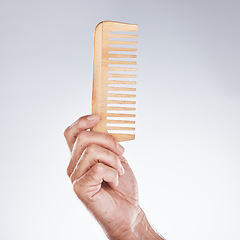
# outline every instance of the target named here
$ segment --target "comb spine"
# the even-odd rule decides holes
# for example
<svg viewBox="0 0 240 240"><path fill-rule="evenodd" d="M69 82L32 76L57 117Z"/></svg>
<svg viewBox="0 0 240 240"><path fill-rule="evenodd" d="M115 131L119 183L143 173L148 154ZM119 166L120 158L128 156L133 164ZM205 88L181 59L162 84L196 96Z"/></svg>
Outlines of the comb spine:
<svg viewBox="0 0 240 240"><path fill-rule="evenodd" d="M103 22L99 23L95 30L94 39L94 53L93 74L93 80L92 101L92 113L98 114L100 116L100 120L98 124L91 130L95 131L106 132L106 125L105 123L107 110L106 109L105 99L107 99L107 72L105 67L104 66L104 60L106 59L102 59L103 55L102 53L103 49L104 38L103 29Z"/></svg>

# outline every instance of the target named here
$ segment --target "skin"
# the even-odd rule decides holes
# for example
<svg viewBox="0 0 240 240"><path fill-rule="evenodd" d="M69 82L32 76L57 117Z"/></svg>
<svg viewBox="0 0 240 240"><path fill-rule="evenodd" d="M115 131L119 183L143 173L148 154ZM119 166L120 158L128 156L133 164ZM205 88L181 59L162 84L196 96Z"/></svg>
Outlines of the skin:
<svg viewBox="0 0 240 240"><path fill-rule="evenodd" d="M126 160L122 155L125 149L110 135L106 133L88 131L98 123L99 119L98 115L92 115L84 116L80 118L65 130L64 135L71 153L71 157L67 172L72 182L74 191L78 197L85 205L93 215L102 227L107 236L111 240L148 240L152 239L161 240L163 239L152 229L144 213L139 205L138 198L138 188L136 179L129 165Z"/></svg>

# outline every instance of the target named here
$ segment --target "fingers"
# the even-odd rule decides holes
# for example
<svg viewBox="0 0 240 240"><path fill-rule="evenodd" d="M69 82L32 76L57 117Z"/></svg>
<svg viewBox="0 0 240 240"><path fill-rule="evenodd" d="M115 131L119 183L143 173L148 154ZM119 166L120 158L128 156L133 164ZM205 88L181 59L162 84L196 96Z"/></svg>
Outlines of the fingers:
<svg viewBox="0 0 240 240"><path fill-rule="evenodd" d="M96 163L82 178L78 179L73 182L73 188L78 197L79 197L83 202L85 197L92 199L101 189L101 185L103 181L107 182L110 186L117 186L118 184L118 171L102 163Z"/></svg>
<svg viewBox="0 0 240 240"><path fill-rule="evenodd" d="M94 144L98 145L118 155L122 155L124 151L124 148L116 141L114 137L106 133L95 132L85 131L81 131L77 136L73 151L72 150L72 155L67 171L68 175L71 176L73 171L85 149L89 147L89 145Z"/></svg>
<svg viewBox="0 0 240 240"><path fill-rule="evenodd" d="M118 176L124 175L124 169L121 163L120 156L124 153L124 148L116 141L114 137L109 134L105 133L86 131L95 126L99 120L99 116L95 114L92 115L86 116L80 118L65 130L64 134L72 155L67 171L73 183L75 192L76 192L80 199L84 196L93 196L100 191L102 194L105 190L101 189L103 182L107 182L111 188L118 185Z"/></svg>
<svg viewBox="0 0 240 240"><path fill-rule="evenodd" d="M91 128L95 126L98 122L99 121L99 117L97 114L94 114L90 115L84 116L80 118L71 125L64 131L64 135L65 137L70 150L71 152L77 137L80 132Z"/></svg>
<svg viewBox="0 0 240 240"><path fill-rule="evenodd" d="M120 157L116 154L98 145L94 144L90 144L84 152L81 158L78 162L70 177L72 182L81 177L91 168L96 164L98 163L102 163L108 166L113 168L117 171L120 176L124 174L124 169L121 163Z"/></svg>

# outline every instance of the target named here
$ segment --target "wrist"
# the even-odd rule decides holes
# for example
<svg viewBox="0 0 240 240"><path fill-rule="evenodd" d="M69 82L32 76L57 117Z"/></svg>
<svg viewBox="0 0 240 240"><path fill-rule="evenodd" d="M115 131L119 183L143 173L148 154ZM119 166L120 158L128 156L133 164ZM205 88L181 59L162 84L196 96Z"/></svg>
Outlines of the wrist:
<svg viewBox="0 0 240 240"><path fill-rule="evenodd" d="M124 232L120 235L109 238L111 240L155 240L164 240L164 238L160 237L154 230L149 223L144 212L141 209L138 214L134 223L131 227L131 228Z"/></svg>

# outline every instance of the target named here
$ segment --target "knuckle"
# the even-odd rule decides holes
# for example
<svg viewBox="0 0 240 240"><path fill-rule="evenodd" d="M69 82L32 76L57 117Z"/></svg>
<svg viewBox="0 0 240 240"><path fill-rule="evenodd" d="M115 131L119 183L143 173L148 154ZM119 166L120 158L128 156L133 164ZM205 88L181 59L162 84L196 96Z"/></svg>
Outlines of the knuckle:
<svg viewBox="0 0 240 240"><path fill-rule="evenodd" d="M103 171L103 164L102 163L99 163L95 164L92 168L93 174L96 175L101 174Z"/></svg>
<svg viewBox="0 0 240 240"><path fill-rule="evenodd" d="M77 127L78 126L84 121L84 117L79 117L76 122Z"/></svg>
<svg viewBox="0 0 240 240"><path fill-rule="evenodd" d="M87 140L87 135L88 135L86 131L82 131L78 134L77 139L79 143L80 141L83 145Z"/></svg>
<svg viewBox="0 0 240 240"><path fill-rule="evenodd" d="M85 151L85 154L89 155L87 154L91 155L96 154L97 149L97 145L95 144L89 144Z"/></svg>
<svg viewBox="0 0 240 240"><path fill-rule="evenodd" d="M119 164L121 163L120 160L119 156L115 154L113 156L114 161Z"/></svg>
<svg viewBox="0 0 240 240"><path fill-rule="evenodd" d="M69 127L67 127L64 131L64 137L67 138L69 134Z"/></svg>
<svg viewBox="0 0 240 240"><path fill-rule="evenodd" d="M111 161L115 162L119 162L120 161L118 155L113 152L109 150L105 149L104 152L105 156L107 156L110 160L111 158Z"/></svg>
<svg viewBox="0 0 240 240"><path fill-rule="evenodd" d="M108 157L112 157L112 152L107 149L104 149L103 151L104 155Z"/></svg>
<svg viewBox="0 0 240 240"><path fill-rule="evenodd" d="M83 198L82 194L83 196L84 194L83 188L84 190L84 184L81 179L75 179L72 184L73 185L73 189L74 191L81 200L82 200L82 196Z"/></svg>
<svg viewBox="0 0 240 240"><path fill-rule="evenodd" d="M113 142L111 143L116 142L115 138L111 135L110 134L106 134L106 140L109 142Z"/></svg>
<svg viewBox="0 0 240 240"><path fill-rule="evenodd" d="M74 179L72 185L73 183L73 189L76 194L81 201L85 204L88 204L92 199L92 195L90 190L89 192L86 188L86 185L87 181L83 179Z"/></svg>
<svg viewBox="0 0 240 240"><path fill-rule="evenodd" d="M72 172L73 171L69 168L71 167L68 167L66 172L67 172L68 177L70 177Z"/></svg>
<svg viewBox="0 0 240 240"><path fill-rule="evenodd" d="M76 194L78 194L80 191L80 186L81 186L78 181L79 180L75 180L74 182L73 180L73 189Z"/></svg>
<svg viewBox="0 0 240 240"><path fill-rule="evenodd" d="M114 167L115 166L116 166L120 164L120 160L117 154L114 153L108 150L105 151L106 156L110 159Z"/></svg>

